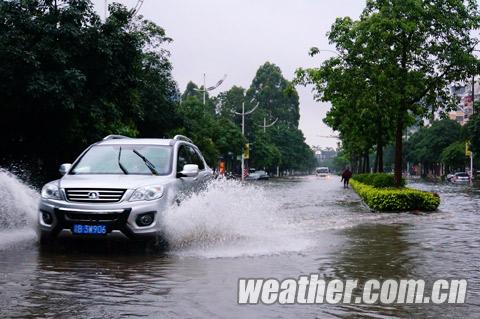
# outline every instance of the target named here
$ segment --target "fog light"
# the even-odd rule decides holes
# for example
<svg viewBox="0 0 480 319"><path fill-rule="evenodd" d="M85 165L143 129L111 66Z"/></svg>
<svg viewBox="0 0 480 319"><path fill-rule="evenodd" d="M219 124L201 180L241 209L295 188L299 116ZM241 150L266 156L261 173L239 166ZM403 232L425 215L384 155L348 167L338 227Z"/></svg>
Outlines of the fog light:
<svg viewBox="0 0 480 319"><path fill-rule="evenodd" d="M53 221L53 217L52 216L49 212L42 211L42 218L44 223L48 225L51 225Z"/></svg>
<svg viewBox="0 0 480 319"><path fill-rule="evenodd" d="M147 213L140 215L136 218L136 222L138 226L143 227L148 226L152 224L154 220L154 213Z"/></svg>

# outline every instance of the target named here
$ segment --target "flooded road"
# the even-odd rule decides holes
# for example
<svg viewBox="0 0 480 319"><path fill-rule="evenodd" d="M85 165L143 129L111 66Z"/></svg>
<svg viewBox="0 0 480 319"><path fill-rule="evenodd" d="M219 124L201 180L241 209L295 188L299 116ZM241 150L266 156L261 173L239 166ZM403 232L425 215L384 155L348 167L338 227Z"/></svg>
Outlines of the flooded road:
<svg viewBox="0 0 480 319"><path fill-rule="evenodd" d="M336 177L325 179L307 177L274 181L243 187L236 183L217 183L205 194L191 199L165 215L165 230L172 247L164 251L152 251L119 236L109 237L104 240L83 240L66 237L53 247L42 249L38 246L32 227L36 194L17 181L0 174L2 184L0 210L0 288L0 318L110 318L129 317L174 318L397 318L478 318L480 306L480 192L463 186L415 183L410 186L438 192L443 200L439 212L423 215L405 214L378 214L370 212L351 190L344 190ZM422 278L428 281L441 278L465 278L469 280L467 303L463 305L270 305L237 305L237 279L248 277L287 278L316 273L325 278L355 278L362 280L373 278Z"/></svg>

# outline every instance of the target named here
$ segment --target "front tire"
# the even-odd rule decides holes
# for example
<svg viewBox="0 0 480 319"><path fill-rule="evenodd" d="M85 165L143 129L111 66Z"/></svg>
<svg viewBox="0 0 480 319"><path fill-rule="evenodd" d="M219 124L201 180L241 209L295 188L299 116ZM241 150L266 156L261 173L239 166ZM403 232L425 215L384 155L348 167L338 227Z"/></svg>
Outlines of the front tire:
<svg viewBox="0 0 480 319"><path fill-rule="evenodd" d="M39 230L38 235L39 244L42 246L48 245L54 242L57 236L51 232L49 231Z"/></svg>

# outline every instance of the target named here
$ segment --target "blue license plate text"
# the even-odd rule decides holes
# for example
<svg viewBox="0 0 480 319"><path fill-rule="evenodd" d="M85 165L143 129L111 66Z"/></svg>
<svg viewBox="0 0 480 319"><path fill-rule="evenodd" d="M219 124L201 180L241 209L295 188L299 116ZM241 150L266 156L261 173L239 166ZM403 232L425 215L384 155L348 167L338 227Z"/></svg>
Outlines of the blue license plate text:
<svg viewBox="0 0 480 319"><path fill-rule="evenodd" d="M90 225L74 224L72 230L74 234L106 234L107 232L106 225Z"/></svg>

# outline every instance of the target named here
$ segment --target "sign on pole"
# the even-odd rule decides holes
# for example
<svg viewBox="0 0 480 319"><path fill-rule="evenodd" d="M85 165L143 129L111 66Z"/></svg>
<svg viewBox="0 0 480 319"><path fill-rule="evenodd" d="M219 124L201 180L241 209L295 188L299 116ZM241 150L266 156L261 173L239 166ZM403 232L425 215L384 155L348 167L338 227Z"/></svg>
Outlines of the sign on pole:
<svg viewBox="0 0 480 319"><path fill-rule="evenodd" d="M244 144L243 151L243 159L249 159L249 143L245 143L247 144Z"/></svg>
<svg viewBox="0 0 480 319"><path fill-rule="evenodd" d="M471 157L472 155L472 153L470 149L470 143L468 140L465 145L465 154L467 157Z"/></svg>

